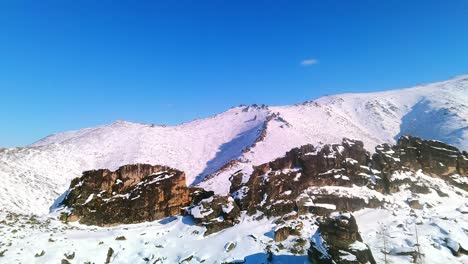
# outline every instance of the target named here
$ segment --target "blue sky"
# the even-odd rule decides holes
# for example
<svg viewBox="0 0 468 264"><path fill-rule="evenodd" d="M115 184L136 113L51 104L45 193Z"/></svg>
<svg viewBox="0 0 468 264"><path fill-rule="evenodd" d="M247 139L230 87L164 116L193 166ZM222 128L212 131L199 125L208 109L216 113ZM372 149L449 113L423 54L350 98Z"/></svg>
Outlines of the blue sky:
<svg viewBox="0 0 468 264"><path fill-rule="evenodd" d="M28 144L51 133L109 123L118 120L172 125L211 115L240 104L259 104L280 105L301 102L329 94L348 92L366 92L399 88L445 79L468 72L468 0L382 1L337 1L182 1L17 1L0 2L0 146L18 146Z"/></svg>

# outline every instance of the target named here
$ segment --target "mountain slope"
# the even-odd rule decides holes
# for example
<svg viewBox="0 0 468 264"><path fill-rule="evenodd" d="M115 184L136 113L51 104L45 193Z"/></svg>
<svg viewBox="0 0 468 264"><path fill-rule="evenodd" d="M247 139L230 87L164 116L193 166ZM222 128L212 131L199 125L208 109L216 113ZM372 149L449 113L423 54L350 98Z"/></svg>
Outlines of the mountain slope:
<svg viewBox="0 0 468 264"><path fill-rule="evenodd" d="M121 165L135 163L146 163L171 166L187 173L187 184L198 184L217 193L227 193L230 184L227 179L234 171L241 170L250 171L252 167L272 160L282 155L291 148L310 143L315 145L338 142L344 137L362 140L368 150L383 142L394 143L398 135L407 134L440 140L456 146L461 149L468 150L468 75L446 81L407 89L365 94L347 94L324 97L313 101L295 105L274 107L237 107L215 116L172 127L155 126L125 122L117 122L110 125L56 134L39 141L26 148L0 149L0 179L3 183L0 189L0 207L12 211L28 213L47 213L49 207L57 197L65 191L71 179L81 175L81 171L102 168L115 169ZM225 166L231 160L239 161Z"/></svg>
<svg viewBox="0 0 468 264"><path fill-rule="evenodd" d="M137 165L125 166L117 172L91 171L73 181L69 195L62 205L62 209L41 217L0 212L0 259L6 263L22 262L31 263L187 263L309 263L336 263L468 263L468 239L466 232L468 217L467 191L468 154L437 141L427 141L412 137L402 137L396 146L380 145L371 158L361 142L345 139L341 144L325 145L320 151L309 145L293 149L283 157L256 167L247 184L239 184L238 175L233 176L233 196L218 196L195 189L190 190L190 197L198 197L190 204L171 203L165 198L176 199L185 203L184 193L188 189L181 186L183 175L179 172L161 166ZM183 214L178 210L160 216L150 213L155 209L163 211L167 205L179 207ZM167 196L160 195L163 189L165 193L176 192Z"/></svg>
<svg viewBox="0 0 468 264"><path fill-rule="evenodd" d="M0 152L0 178L3 182L0 194L0 207L15 211L23 212L46 213L53 201L64 192L71 179L80 176L82 171L99 168L115 169L124 164L141 163L162 164L183 170L187 175L187 183L191 184L203 175L214 172L229 161L241 155L242 151L254 141L260 133L268 111L259 107L236 107L216 116L173 127L163 127L124 122L117 122L110 125L53 135L26 148L7 149Z"/></svg>
<svg viewBox="0 0 468 264"><path fill-rule="evenodd" d="M323 97L313 101L298 105L279 107L270 107L271 111L276 113L291 125L286 129L282 129L278 121L271 125L266 138L253 150L262 154L251 156L255 164L260 164L271 160L289 149L306 143L331 142L338 142L344 137L354 138L363 140L368 149L372 149L377 145L383 142L394 143L401 135L410 134L426 138L438 140L454 145L461 149L468 149L468 76L462 76L452 80L400 90L362 94L346 94ZM274 150L264 151L270 146L275 146ZM267 152L270 156L264 156Z"/></svg>
<svg viewBox="0 0 468 264"><path fill-rule="evenodd" d="M270 111L276 114L276 118L267 121L266 129L263 139L241 157L241 162L216 173L216 177L210 177L200 186L219 194L224 194L228 192L230 184L228 178L236 171L243 170L245 175L250 175L252 165L259 165L270 161L282 155L291 148L310 143L319 146L324 143L333 143L340 142L343 137L362 140L368 150L372 150L375 146L384 142L393 143L402 135L409 134L429 139L439 140L453 145L463 150L468 150L468 74L446 81L404 89L373 93L336 95L324 97L306 103L288 106L269 107Z"/></svg>

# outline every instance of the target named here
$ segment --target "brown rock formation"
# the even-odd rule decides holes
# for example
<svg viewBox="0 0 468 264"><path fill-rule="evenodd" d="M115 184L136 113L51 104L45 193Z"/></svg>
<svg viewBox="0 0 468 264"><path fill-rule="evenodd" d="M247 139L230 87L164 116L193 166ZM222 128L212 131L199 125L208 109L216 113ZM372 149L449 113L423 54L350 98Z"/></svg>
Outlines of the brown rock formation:
<svg viewBox="0 0 468 264"><path fill-rule="evenodd" d="M372 163L374 168L380 171L384 181L384 187L387 192L392 192L396 190L398 186L404 183L414 185L409 182L396 182L392 185L391 176L395 171L411 171L415 172L420 170L424 173L433 177L441 178L462 189L468 190L468 186L462 178L468 177L468 154L465 152L461 152L456 148L438 141L430 140L424 140L416 137L408 136L402 136L394 147L386 144L376 147L376 152L372 158Z"/></svg>
<svg viewBox="0 0 468 264"><path fill-rule="evenodd" d="M431 186L425 185L424 181L418 181L415 176L420 169L425 175L441 178L460 188L467 190L468 157L466 152L461 153L458 149L440 142L404 136L398 142L395 146L384 144L376 147L376 152L372 157L363 147L363 142L346 139L341 144L325 145L318 151L312 144L293 149L274 161L257 166L246 184L242 184L240 180L242 175L232 175L231 180L231 192L243 210L247 210L250 214L254 214L258 210L264 212L266 216L281 216L295 211L299 213L312 212L319 215L326 215L333 211L354 211L367 207L376 208L383 202L375 197L340 196L333 193L321 192L320 187L333 186L350 187L355 186L362 187L375 192L390 193L398 190L401 185L416 193L429 193ZM312 195L305 195L311 188L316 188ZM324 204L327 206L317 206L313 204Z"/></svg>
<svg viewBox="0 0 468 264"><path fill-rule="evenodd" d="M164 166L153 166L145 164L124 165L114 172L106 169L89 171L84 172L82 177L73 180L68 194L62 203L70 209L70 213L64 216L69 221L79 220L82 224L99 225L128 224L154 220L179 214L182 207L189 205L191 199L189 190L186 186L184 173L180 171Z"/></svg>
<svg viewBox="0 0 468 264"><path fill-rule="evenodd" d="M326 145L318 151L311 145L306 145L287 152L285 156L268 163L255 167L254 171L246 185L240 185L236 177L232 177L232 191L242 208L253 214L258 210L262 211L268 216L279 216L287 214L293 211L309 212L313 207L300 197L307 188L315 186L346 186L350 187L354 185L361 186L367 185L372 188L373 184L367 174L370 169L366 167L370 160L370 155L363 147L363 142L344 139L342 144ZM359 201L346 201L340 204L346 210L356 210L368 205ZM327 200L326 194L317 196L317 199Z"/></svg>

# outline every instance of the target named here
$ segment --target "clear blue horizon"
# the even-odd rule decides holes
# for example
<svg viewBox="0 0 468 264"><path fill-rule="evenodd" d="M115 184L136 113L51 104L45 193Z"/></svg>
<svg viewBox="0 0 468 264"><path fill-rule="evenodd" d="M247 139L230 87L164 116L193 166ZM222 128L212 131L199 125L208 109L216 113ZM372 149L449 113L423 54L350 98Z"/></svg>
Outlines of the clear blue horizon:
<svg viewBox="0 0 468 264"><path fill-rule="evenodd" d="M314 99L327 94L377 91L409 87L424 83L444 80L468 72L468 0L456 0L443 2L434 0L424 1L282 1L162 1L7 1L0 2L0 147L24 146L53 133L111 123L117 120L172 125L212 115L241 104L287 105Z"/></svg>

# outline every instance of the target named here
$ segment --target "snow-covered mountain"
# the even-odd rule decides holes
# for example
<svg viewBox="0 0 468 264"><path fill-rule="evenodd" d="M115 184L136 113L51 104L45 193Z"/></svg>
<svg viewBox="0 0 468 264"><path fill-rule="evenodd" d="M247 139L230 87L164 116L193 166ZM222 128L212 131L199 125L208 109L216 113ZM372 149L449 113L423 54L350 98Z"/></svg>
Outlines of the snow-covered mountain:
<svg viewBox="0 0 468 264"><path fill-rule="evenodd" d="M166 165L187 172L187 184L198 185L221 194L226 194L229 188L228 177L236 170L251 170L252 166L261 164L283 155L291 148L310 143L315 145L338 142L344 137L362 140L368 150L384 142L393 143L400 135L407 134L443 141L464 150L468 149L468 74L446 81L406 89L364 94L348 94L329 96L297 105L268 107L264 106L238 106L215 116L176 126L156 126L119 121L109 125L56 134L45 138L27 147L0 149L0 208L15 212L44 214L48 212L50 205L68 188L70 180L81 175L82 171L101 168L115 169L124 164L143 163Z"/></svg>

